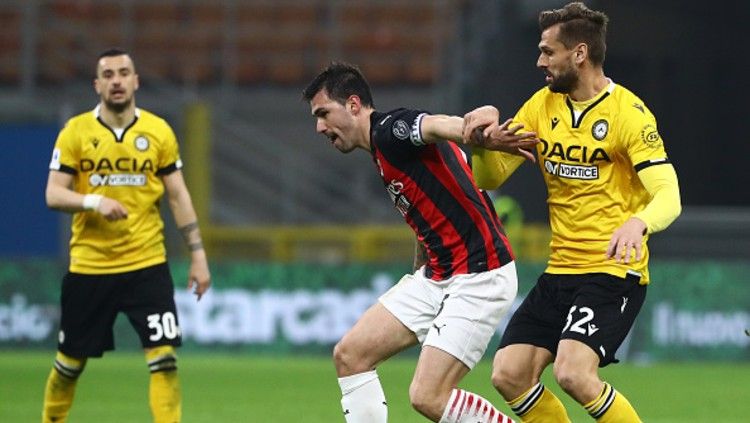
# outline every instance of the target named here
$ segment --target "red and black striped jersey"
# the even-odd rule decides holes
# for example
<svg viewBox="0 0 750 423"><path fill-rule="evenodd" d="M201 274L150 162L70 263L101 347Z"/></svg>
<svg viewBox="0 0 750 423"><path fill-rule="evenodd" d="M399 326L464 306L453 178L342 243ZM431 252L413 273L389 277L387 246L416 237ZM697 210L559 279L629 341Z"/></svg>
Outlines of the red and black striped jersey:
<svg viewBox="0 0 750 423"><path fill-rule="evenodd" d="M500 221L487 194L476 187L466 153L451 141L425 145L422 139L420 124L426 112L401 108L385 113L373 112L371 116L371 152L387 190L395 206L415 232L419 241L426 247L428 258L425 268L425 276L433 280L444 280L454 275L481 272L498 268L513 260L513 253Z"/></svg>

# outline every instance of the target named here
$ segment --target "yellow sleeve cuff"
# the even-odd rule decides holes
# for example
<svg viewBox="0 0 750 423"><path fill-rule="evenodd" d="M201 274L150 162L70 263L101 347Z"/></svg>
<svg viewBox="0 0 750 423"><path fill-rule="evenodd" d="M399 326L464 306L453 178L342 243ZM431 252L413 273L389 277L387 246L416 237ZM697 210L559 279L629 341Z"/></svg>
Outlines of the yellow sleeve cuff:
<svg viewBox="0 0 750 423"><path fill-rule="evenodd" d="M472 159L472 171L478 187L482 189L490 190L495 189L502 185L507 179L520 165L524 161L523 157L497 151L488 150L476 147L471 147Z"/></svg>
<svg viewBox="0 0 750 423"><path fill-rule="evenodd" d="M651 200L645 208L634 215L646 223L648 233L653 233L665 229L678 217L681 212L681 200L676 172L671 164L663 164L648 167L638 172L638 176L643 185L651 197Z"/></svg>

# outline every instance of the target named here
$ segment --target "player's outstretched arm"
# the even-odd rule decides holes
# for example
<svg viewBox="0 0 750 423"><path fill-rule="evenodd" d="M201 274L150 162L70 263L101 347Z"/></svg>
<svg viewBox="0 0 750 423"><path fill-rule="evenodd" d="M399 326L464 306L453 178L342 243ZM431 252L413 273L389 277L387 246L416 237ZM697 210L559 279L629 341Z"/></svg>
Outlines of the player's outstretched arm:
<svg viewBox="0 0 750 423"><path fill-rule="evenodd" d="M425 115L421 118L420 126L422 140L426 143L431 144L450 140L458 142L462 142L462 137L463 119L460 117L441 114Z"/></svg>
<svg viewBox="0 0 750 423"><path fill-rule="evenodd" d="M532 150L540 142L535 132L519 132L525 127L521 124L511 125L514 120L508 119L499 124L499 110L493 106L482 106L468 113L464 117L463 139L465 143L482 148L503 152L524 157L532 162L536 161Z"/></svg>
<svg viewBox="0 0 750 423"><path fill-rule="evenodd" d="M127 218L128 214L126 209L121 203L114 199L93 194L82 194L77 192L72 189L73 183L73 176L67 173L54 170L49 172L45 195L46 203L48 207L53 209L71 213L75 213L85 211L92 211L100 213L107 220L112 221Z"/></svg>
<svg viewBox="0 0 750 423"><path fill-rule="evenodd" d="M168 202L176 223L190 251L191 261L187 285L188 289L193 289L198 301L209 288L211 283L211 278L198 224L196 215L189 192L187 188L181 171L177 170L163 177L163 182L168 195Z"/></svg>

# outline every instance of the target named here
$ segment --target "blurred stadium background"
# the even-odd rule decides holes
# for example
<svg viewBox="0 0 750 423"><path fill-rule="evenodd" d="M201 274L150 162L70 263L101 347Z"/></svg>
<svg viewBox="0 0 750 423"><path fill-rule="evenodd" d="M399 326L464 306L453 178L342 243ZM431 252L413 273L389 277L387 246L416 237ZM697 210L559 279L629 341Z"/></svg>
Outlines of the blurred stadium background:
<svg viewBox="0 0 750 423"><path fill-rule="evenodd" d="M69 116L93 108L97 100L91 84L96 54L115 45L131 51L142 81L136 104L166 117L179 135L187 180L201 220L215 286L199 305L183 290L177 294L186 346L182 351L186 398L186 421L289 421L309 409L309 422L339 421L337 386L326 357L333 344L375 298L410 268L413 236L390 206L366 153L343 157L314 132L314 123L299 96L307 81L332 59L358 63L373 84L376 105L381 109L403 105L459 114L489 102L510 116L544 81L534 66L537 55L537 11L566 3L548 0L119 0L1 0L0 5L0 143L2 147L0 231L0 422L35 422L56 339L58 285L67 263L68 216L45 209L44 200L47 166L57 131ZM605 10L611 18L606 74L635 92L653 109L680 179L684 210L677 222L651 239L653 284L640 319L619 354L626 364L611 374L635 402L644 403L646 422L747 421L750 369L750 213L745 162L750 155L747 133L747 55L740 53L748 11L739 1L589 1L588 6ZM145 372L131 328L119 321L118 349L126 352L90 366L92 388L80 393L72 414L81 421L146 421ZM548 237L544 186L536 168L527 164L496 197L517 254L523 296L544 266ZM397 362L384 368L395 422L420 421L405 400L412 362ZM186 276L185 251L168 215L168 248L176 283L181 286ZM293 398L299 408L283 411L266 403L241 398L267 394L270 388ZM466 382L498 402L490 387L487 361ZM113 408L105 387L133 390ZM137 373L127 387L106 378L128 378L117 370L129 366ZM652 399L669 390L678 390L667 402ZM307 379L286 387L282 381Z"/></svg>

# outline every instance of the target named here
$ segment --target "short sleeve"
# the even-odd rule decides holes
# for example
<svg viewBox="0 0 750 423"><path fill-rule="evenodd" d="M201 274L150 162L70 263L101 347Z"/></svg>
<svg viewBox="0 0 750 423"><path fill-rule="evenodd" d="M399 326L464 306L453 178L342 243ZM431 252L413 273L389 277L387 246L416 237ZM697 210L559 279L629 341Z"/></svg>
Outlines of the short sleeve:
<svg viewBox="0 0 750 423"><path fill-rule="evenodd" d="M656 120L652 113L644 106L639 107L635 107L627 113L627 119L624 119L622 131L624 147L636 171L639 171L650 166L664 163L668 163L668 161L664 143L658 131Z"/></svg>
<svg viewBox="0 0 750 423"><path fill-rule="evenodd" d="M163 145L159 155L159 160L157 172L158 175L166 175L182 168L182 162L179 153L179 148L176 137L171 127L165 122L163 132Z"/></svg>
<svg viewBox="0 0 750 423"><path fill-rule="evenodd" d="M398 109L388 113L376 122L373 132L373 141L378 149L384 151L399 152L404 153L416 151L425 145L421 132L421 122L423 117L430 114L424 111L404 109Z"/></svg>
<svg viewBox="0 0 750 423"><path fill-rule="evenodd" d="M76 143L75 133L69 120L59 133L54 146L51 159L49 165L49 169L67 173L75 175L78 171L78 165L80 158L80 143Z"/></svg>

